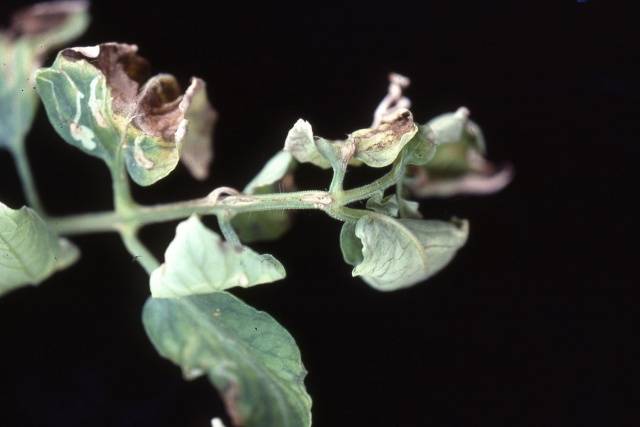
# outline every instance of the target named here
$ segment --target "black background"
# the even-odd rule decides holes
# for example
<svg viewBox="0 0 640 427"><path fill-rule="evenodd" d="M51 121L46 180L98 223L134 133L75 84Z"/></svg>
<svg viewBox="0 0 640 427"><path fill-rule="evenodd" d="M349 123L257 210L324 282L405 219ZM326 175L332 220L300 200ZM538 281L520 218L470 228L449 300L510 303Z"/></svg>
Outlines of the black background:
<svg viewBox="0 0 640 427"><path fill-rule="evenodd" d="M308 4L251 6L244 2L197 2L157 3L106 1L92 4L93 24L77 45L114 41L136 43L158 72L172 72L185 84L193 74L204 78L220 115L213 175L207 182L194 182L183 168L151 188L135 188L138 200L150 203L202 196L220 184L241 188L283 143L287 131L299 116L310 121L319 135L336 138L370 123L373 110L386 91L388 71L398 71L413 78L409 93L418 122L465 104L486 133L491 159L515 165L515 181L496 196L423 201L423 213L430 218L467 217L472 225L469 243L449 267L426 284L394 293L378 293L351 276L337 245L340 224L317 212L298 213L295 227L279 242L253 245L278 257L289 271L286 281L236 292L249 303L272 314L296 337L309 373L306 384L314 400L314 426L593 426L638 425L632 414L637 356L632 351L633 288L637 281L637 249L631 236L636 226L630 204L637 194L637 118L639 95L637 21L630 9L619 2L425 2L417 9L403 2L323 7ZM157 356L140 325L140 310L148 294L147 277L112 234L73 238L83 251L83 261L38 287L18 290L0 299L0 426L202 426L225 412L213 388L203 379L187 384L173 365ZM27 142L39 188L49 211L58 215L111 207L107 169L60 141L41 111ZM24 203L9 154L0 152L0 199L14 208ZM159 256L173 235L172 225L146 228L144 238ZM303 167L298 178L299 188L326 189L330 175ZM348 175L348 185L365 182L382 172L357 170ZM1 1L0 18L25 2Z"/></svg>

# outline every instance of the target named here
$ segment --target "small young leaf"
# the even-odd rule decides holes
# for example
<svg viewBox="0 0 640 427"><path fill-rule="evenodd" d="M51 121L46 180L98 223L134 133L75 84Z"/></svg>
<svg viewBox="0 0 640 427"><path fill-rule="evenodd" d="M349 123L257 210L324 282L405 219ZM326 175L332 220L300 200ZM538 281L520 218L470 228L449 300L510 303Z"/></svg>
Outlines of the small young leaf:
<svg viewBox="0 0 640 427"><path fill-rule="evenodd" d="M165 252L165 263L152 272L150 282L151 292L154 297L170 298L221 291L235 286L246 287L272 282L284 278L286 274L283 265L271 255L261 255L244 246L236 246L223 240L214 232L205 227L195 215L177 225L175 237Z"/></svg>
<svg viewBox="0 0 640 427"><path fill-rule="evenodd" d="M77 260L79 253L71 243L64 239L57 239L44 222L32 209L26 207L16 210L10 208L0 202L0 295L19 287L26 285L37 285L57 270L65 268Z"/></svg>
<svg viewBox="0 0 640 427"><path fill-rule="evenodd" d="M2 61L0 68L0 146L16 152L20 152L15 145L23 143L25 135L31 127L37 106L37 97L33 87L33 74L41 64L46 54L52 49L66 43L80 35L85 29L88 23L87 3L83 1L67 1L36 4L13 15L11 27L5 31L0 31L0 57Z"/></svg>
<svg viewBox="0 0 640 427"><path fill-rule="evenodd" d="M163 356L181 367L185 377L190 380L205 373L220 393L234 425L246 427L307 427L311 425L311 400L304 386L306 371L302 363L300 353L292 336L268 314L254 309L225 291L211 294L171 299L150 298L144 306L143 321L147 333L158 352Z"/></svg>
<svg viewBox="0 0 640 427"><path fill-rule="evenodd" d="M118 151L123 149L125 162L129 174L136 183L145 186L153 184L167 175L176 167L187 131L188 117L196 118L195 134L187 144L187 156L193 157L193 150L202 151L204 142L202 133L211 128L212 112L206 108L204 86L200 80L194 78L184 95L174 77L166 74L157 75L144 83L148 74L148 62L136 54L138 48L133 45L108 43L96 46L66 49L59 53L52 67L39 70L36 76L37 90L42 99L51 123L63 139L87 153L100 158L111 166ZM208 163L206 156L196 168L201 176Z"/></svg>
<svg viewBox="0 0 640 427"><path fill-rule="evenodd" d="M455 113L446 113L436 117L428 122L427 125L434 133L435 137L435 141L437 145L457 142L461 139L469 117L469 110L464 107L460 107Z"/></svg>
<svg viewBox="0 0 640 427"><path fill-rule="evenodd" d="M291 223L290 212L270 210L270 211L242 213L233 217L232 224L241 240L247 242L275 240L281 237L290 227ZM291 154L285 151L281 151L271 159L251 182L244 188L243 193L250 194L263 194L292 191L294 186L292 173L295 168L296 163Z"/></svg>
<svg viewBox="0 0 640 427"><path fill-rule="evenodd" d="M418 128L413 121L412 113L405 109L400 109L390 116L385 118L377 127L359 130L352 133L348 138L356 144L355 158L369 166L378 168L387 166L393 163L407 143L411 140L418 131Z"/></svg>
<svg viewBox="0 0 640 427"><path fill-rule="evenodd" d="M314 141L314 136L310 123L302 119L299 119L288 132L285 142L284 150L290 153L299 163L311 163L321 168L326 169L332 167L327 160L318 150Z"/></svg>
<svg viewBox="0 0 640 427"><path fill-rule="evenodd" d="M446 266L466 241L468 233L468 223L464 221L446 222L442 221L407 219L395 219L372 212L360 218L355 225L343 226L340 240L344 258L349 263L355 266L352 276L360 276L375 289L383 291L390 291L412 286L432 276ZM358 253L358 240L362 248Z"/></svg>

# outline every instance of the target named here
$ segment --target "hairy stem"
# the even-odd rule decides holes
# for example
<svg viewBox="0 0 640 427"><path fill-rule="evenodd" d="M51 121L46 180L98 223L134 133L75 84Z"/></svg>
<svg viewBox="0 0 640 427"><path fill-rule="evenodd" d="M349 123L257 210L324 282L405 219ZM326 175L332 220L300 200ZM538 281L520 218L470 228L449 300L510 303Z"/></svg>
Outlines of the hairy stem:
<svg viewBox="0 0 640 427"><path fill-rule="evenodd" d="M404 174L405 169L405 165L402 159L397 159L389 172L371 183L352 189L344 191L338 196L338 199L341 204L345 205L368 198L378 191L383 190L396 184L401 179Z"/></svg>
<svg viewBox="0 0 640 427"><path fill-rule="evenodd" d="M10 150L12 154L28 205L40 214L44 216L44 210L38 194L27 156L25 145L22 141L21 143L12 144L12 150Z"/></svg>
<svg viewBox="0 0 640 427"><path fill-rule="evenodd" d="M219 199L207 197L188 201L148 206L134 206L126 212L104 212L83 214L51 219L51 225L56 232L63 235L72 235L89 233L118 231L119 227L134 224L139 226L182 219L194 214L205 215L214 215L230 212L234 214L259 211L291 209L328 209L331 204L332 199L329 193L321 191L300 191L302 192L280 193L257 195L234 195Z"/></svg>

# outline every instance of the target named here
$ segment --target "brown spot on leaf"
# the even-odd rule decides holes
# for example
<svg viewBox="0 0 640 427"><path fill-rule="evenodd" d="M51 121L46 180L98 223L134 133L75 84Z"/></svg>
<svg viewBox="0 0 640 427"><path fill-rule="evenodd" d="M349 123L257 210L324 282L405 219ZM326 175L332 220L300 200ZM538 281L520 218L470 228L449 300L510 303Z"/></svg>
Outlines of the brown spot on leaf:
<svg viewBox="0 0 640 427"><path fill-rule="evenodd" d="M230 381L226 389L223 391L222 396L225 406L234 426L239 427L244 426L244 417L240 413L240 411L238 407L238 403L240 392L238 384L236 382Z"/></svg>
<svg viewBox="0 0 640 427"><path fill-rule="evenodd" d="M70 48L62 51L62 56L71 61L85 60L99 70L105 77L113 99L112 106L114 113L132 119L132 124L148 135L158 137L171 142L178 142L184 135L186 123L185 118L194 95L200 90L204 90L204 84L201 80L194 78L184 95L179 84L173 76L166 74L160 74L148 80L150 73L150 66L148 61L137 54L138 46L118 43L106 43L94 47L84 48Z"/></svg>

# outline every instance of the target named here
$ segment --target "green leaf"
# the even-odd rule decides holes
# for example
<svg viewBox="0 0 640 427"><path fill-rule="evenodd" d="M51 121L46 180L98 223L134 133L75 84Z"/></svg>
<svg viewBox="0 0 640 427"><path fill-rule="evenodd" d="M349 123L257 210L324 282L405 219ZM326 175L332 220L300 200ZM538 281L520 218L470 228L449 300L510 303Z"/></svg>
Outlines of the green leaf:
<svg viewBox="0 0 640 427"><path fill-rule="evenodd" d="M232 218L232 224L241 240L245 242L276 240L288 231L291 225L291 213L286 211L272 211L253 212L238 214ZM291 154L285 151L280 151L269 161L252 181L244 188L243 193L250 194L263 194L292 191L294 186L292 173L295 168L296 163Z"/></svg>
<svg viewBox="0 0 640 427"><path fill-rule="evenodd" d="M446 113L436 117L428 122L427 125L434 133L435 137L435 141L437 145L457 142L461 140L463 133L468 122L469 110L464 107L460 107L455 113Z"/></svg>
<svg viewBox="0 0 640 427"><path fill-rule="evenodd" d="M184 95L174 77L166 74L157 75L144 83L149 67L147 61L136 54L138 47L131 45L108 43L99 46L65 49L59 53L52 67L39 70L36 76L36 86L51 122L61 137L86 153L101 158L111 167L121 149L129 175L138 185L148 186L168 175L177 165L187 131L188 117L195 118L195 135L186 140L189 159L205 145L203 134L212 127L212 110L206 109L204 85L201 80L194 79ZM208 159L196 167L201 177L208 165Z"/></svg>
<svg viewBox="0 0 640 427"><path fill-rule="evenodd" d="M355 234L356 222L345 222L341 228L340 239L340 246L345 262L353 266L360 264L363 260L362 250L363 248L362 243Z"/></svg>
<svg viewBox="0 0 640 427"><path fill-rule="evenodd" d="M400 109L392 115L385 118L377 127L358 130L352 133L348 138L356 144L355 158L369 166L378 168L387 166L393 163L404 148L419 130L415 124L411 112L405 109Z"/></svg>
<svg viewBox="0 0 640 427"><path fill-rule="evenodd" d="M325 157L321 154L316 146L312 129L310 123L302 119L299 119L288 132L285 142L284 150L290 153L299 163L311 163L323 169L329 169L331 166Z"/></svg>
<svg viewBox="0 0 640 427"><path fill-rule="evenodd" d="M406 200L398 195L397 193L384 196L382 191L379 191L366 201L366 208L373 211L387 216L418 219L423 217L422 216L419 211L419 203L412 201Z"/></svg>
<svg viewBox="0 0 640 427"><path fill-rule="evenodd" d="M37 285L57 270L65 268L75 262L79 256L79 252L71 243L64 239L58 240L45 223L32 209L26 207L16 210L10 208L0 202L0 295L19 287L26 285Z"/></svg>
<svg viewBox="0 0 640 427"><path fill-rule="evenodd" d="M366 208L382 214L394 217L398 217L399 209L398 200L395 194L391 194L385 197L383 191L379 191L366 201Z"/></svg>
<svg viewBox="0 0 640 427"><path fill-rule="evenodd" d="M150 298L145 305L143 313L144 326L154 346L160 354L181 367L185 377L190 380L205 373L221 394L234 425L248 427L307 427L311 425L311 400L304 387L305 369L302 363L300 353L292 336L268 314L254 309L225 291L211 294L173 299L162 299Z"/></svg>
<svg viewBox="0 0 640 427"><path fill-rule="evenodd" d="M390 291L412 286L434 275L449 263L459 248L465 244L468 233L468 223L464 221L455 221L449 222L429 220L403 219L395 219L375 213L370 213L360 218L354 226L343 226L340 240L344 258L349 263L355 266L352 276L361 276L366 282L377 290ZM358 239L362 249L358 251Z"/></svg>
<svg viewBox="0 0 640 427"><path fill-rule="evenodd" d="M22 151L17 146L23 144L25 136L31 127L35 115L38 99L33 87L33 74L40 65L48 51L77 37L85 30L88 23L87 3L79 1L37 4L15 14L12 18L12 24L8 31L0 33L0 148L6 148L17 153Z"/></svg>
<svg viewBox="0 0 640 427"><path fill-rule="evenodd" d="M434 157L437 151L437 145L435 141L435 135L431 129L427 126L418 126L418 131L414 136L407 144L404 149L404 159L405 165L424 165L429 163Z"/></svg>
<svg viewBox="0 0 640 427"><path fill-rule="evenodd" d="M151 292L154 297L169 298L220 291L236 286L247 287L279 280L286 276L284 268L279 261L269 254L261 255L244 246L237 246L222 240L218 234L206 228L195 215L177 225L175 237L165 252L165 263L152 273L150 281Z"/></svg>

